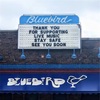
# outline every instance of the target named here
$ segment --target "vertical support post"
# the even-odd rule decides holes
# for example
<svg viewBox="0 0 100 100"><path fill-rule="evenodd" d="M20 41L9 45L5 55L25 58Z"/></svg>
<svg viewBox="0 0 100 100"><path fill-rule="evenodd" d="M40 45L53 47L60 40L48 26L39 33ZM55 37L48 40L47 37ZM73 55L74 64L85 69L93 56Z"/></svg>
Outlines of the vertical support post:
<svg viewBox="0 0 100 100"><path fill-rule="evenodd" d="M0 56L0 61L4 60L3 59L3 56L1 54Z"/></svg>
<svg viewBox="0 0 100 100"><path fill-rule="evenodd" d="M100 46L99 49L98 58L100 58Z"/></svg>
<svg viewBox="0 0 100 100"><path fill-rule="evenodd" d="M75 49L73 49L73 53L71 57L72 59L76 59L77 57L77 55L75 53Z"/></svg>
<svg viewBox="0 0 100 100"><path fill-rule="evenodd" d="M48 48L48 54L47 52L46 58L49 59L51 58L50 51Z"/></svg>
<svg viewBox="0 0 100 100"><path fill-rule="evenodd" d="M26 59L26 56L24 54L24 49L22 49L22 53L20 57L22 59Z"/></svg>

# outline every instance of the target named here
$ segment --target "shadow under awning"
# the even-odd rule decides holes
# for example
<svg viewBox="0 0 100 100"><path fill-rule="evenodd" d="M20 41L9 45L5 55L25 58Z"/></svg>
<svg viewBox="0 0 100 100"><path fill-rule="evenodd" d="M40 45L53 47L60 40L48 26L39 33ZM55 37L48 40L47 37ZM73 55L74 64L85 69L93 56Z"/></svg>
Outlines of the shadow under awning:
<svg viewBox="0 0 100 100"><path fill-rule="evenodd" d="M41 94L35 93L37 94L31 93L32 94L24 93L26 94L20 93L13 93L15 94L9 93L0 93L0 100L100 100L99 96L100 94L99 93L95 94L87 94L89 93L85 94L62 94L58 93L60 94L54 94L56 93L53 94L48 94L50 93L46 94L43 93Z"/></svg>

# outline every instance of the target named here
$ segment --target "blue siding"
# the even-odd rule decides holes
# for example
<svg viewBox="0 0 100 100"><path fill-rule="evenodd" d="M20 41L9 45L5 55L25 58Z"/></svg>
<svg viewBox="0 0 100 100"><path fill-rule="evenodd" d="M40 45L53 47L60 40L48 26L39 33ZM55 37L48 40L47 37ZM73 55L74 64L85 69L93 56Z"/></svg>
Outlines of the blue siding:
<svg viewBox="0 0 100 100"><path fill-rule="evenodd" d="M77 68L81 69L82 67L82 69L87 68L94 68L92 69L96 68L100 68L100 64L34 64L30 65L26 64L28 65L0 65L0 69L73 69L73 68L77 69Z"/></svg>

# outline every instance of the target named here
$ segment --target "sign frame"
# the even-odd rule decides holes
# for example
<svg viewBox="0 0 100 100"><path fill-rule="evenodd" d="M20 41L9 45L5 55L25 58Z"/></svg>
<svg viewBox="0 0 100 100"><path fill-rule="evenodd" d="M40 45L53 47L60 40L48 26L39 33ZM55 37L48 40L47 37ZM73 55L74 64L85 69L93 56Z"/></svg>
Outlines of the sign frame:
<svg viewBox="0 0 100 100"><path fill-rule="evenodd" d="M59 47L61 46L55 48L55 47L52 46L52 47L47 46L49 47L44 47L40 48L42 47L34 48L35 47L31 48L23 48L19 47L19 34L20 34L18 29L18 49L81 49L81 28L80 24L76 24L77 27L78 26L79 31L80 29L80 33L79 33L80 35L79 39L80 37L79 43L80 43L79 47L75 48L70 47L70 48L65 47L67 46L63 47ZM49 26L60 26L62 25L54 24L56 25L46 25ZM66 27L68 26L66 25L71 26L69 24L63 25L61 26L67 26ZM27 26L36 26L34 25L24 25ZM44 25L35 25L38 26L46 26ZM75 25L75 24L71 24L74 25ZM69 34L71 34L70 32ZM20 27L20 24L19 25Z"/></svg>
<svg viewBox="0 0 100 100"><path fill-rule="evenodd" d="M32 23L27 23L27 21L26 20L30 17L34 17L32 16L38 17L42 18L40 17L45 18L46 17L44 24L73 24L79 24L79 17L75 14L41 14L35 15L37 14L31 15L25 15L25 14L21 16L20 19L19 24L43 24L42 22L38 23L40 22L37 23L33 22L34 23L30 22ZM50 19L48 23L46 22L48 17L54 17L52 18L57 17L54 19L57 19L58 16L58 19L64 17L67 17L65 18L66 20L65 22L63 23L59 23L61 22L55 23L56 22L53 23L53 21L54 21L56 20L52 20L51 21L50 23ZM35 21L38 19L37 17ZM72 21L72 22L69 21L73 20ZM70 20L70 18L71 18L71 19ZM67 20L68 19L68 22ZM58 21L59 21L60 20L58 20Z"/></svg>

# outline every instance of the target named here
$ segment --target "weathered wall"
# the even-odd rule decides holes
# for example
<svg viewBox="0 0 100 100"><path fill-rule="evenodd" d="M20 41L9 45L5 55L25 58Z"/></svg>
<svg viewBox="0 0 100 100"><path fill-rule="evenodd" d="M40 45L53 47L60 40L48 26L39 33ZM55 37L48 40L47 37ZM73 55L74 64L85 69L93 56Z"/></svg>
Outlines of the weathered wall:
<svg viewBox="0 0 100 100"><path fill-rule="evenodd" d="M82 49L81 51L79 50L76 51L77 57L77 59L73 59L71 58L72 52L72 50L50 50L50 53L52 57L51 59L46 59L45 57L47 53L47 50L25 50L26 59L24 60L20 59L21 52L22 51L17 49L18 33L17 31L0 31L0 55L4 56L3 57L3 59L4 60L0 61L0 64L49 64L47 63L54 64L100 64L100 58L99 60L97 56L98 54L98 49L100 46L100 39L82 39Z"/></svg>

